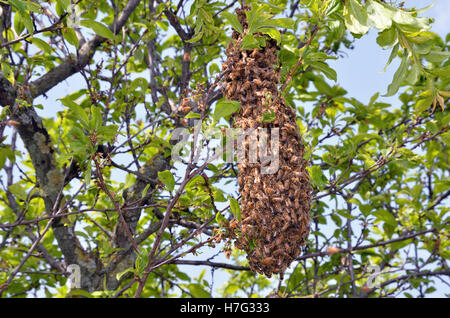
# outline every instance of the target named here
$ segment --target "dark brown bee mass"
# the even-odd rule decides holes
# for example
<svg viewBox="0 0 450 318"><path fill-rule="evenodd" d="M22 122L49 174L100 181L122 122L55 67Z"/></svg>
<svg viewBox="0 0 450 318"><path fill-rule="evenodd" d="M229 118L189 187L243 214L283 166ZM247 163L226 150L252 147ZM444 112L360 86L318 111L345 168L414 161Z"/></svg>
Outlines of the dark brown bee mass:
<svg viewBox="0 0 450 318"><path fill-rule="evenodd" d="M297 128L295 110L285 103L278 90L280 73L274 69L278 60L276 41L267 39L265 48L249 50L240 50L242 35L234 31L233 38L227 48L227 60L222 67L230 71L225 75L224 95L227 100L240 101L241 109L234 117L234 126L242 129L255 128L266 128L268 135L267 140L271 140L271 128L279 128L279 168L272 174L262 174L261 169L265 163L250 163L247 156L238 164L239 172L238 181L241 198L241 221L231 225L235 230L235 246L245 251L252 270L269 277L273 274L282 274L295 258L299 256L310 230L309 224L310 194L309 177L306 170L307 161L303 159L304 147ZM238 17L245 30L247 24L244 10L236 9ZM272 114L269 120L263 120L265 114ZM248 150L250 140L245 140L244 145ZM269 142L269 151L278 151L271 148Z"/></svg>

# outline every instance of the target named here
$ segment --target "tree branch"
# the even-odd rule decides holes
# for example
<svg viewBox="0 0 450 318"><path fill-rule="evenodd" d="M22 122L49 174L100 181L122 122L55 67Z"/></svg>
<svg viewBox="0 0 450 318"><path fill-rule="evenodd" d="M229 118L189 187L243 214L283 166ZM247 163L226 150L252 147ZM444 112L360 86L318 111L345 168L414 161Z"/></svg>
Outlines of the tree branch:
<svg viewBox="0 0 450 318"><path fill-rule="evenodd" d="M77 52L77 57L68 59L38 79L31 83L31 94L33 98L37 97L44 94L52 88L72 75L78 72L88 64L95 53L96 50L106 39L96 34L95 36L81 46L81 47ZM108 27L114 34L118 34L128 19L131 14L141 1L139 0L130 0L124 8L117 20Z"/></svg>

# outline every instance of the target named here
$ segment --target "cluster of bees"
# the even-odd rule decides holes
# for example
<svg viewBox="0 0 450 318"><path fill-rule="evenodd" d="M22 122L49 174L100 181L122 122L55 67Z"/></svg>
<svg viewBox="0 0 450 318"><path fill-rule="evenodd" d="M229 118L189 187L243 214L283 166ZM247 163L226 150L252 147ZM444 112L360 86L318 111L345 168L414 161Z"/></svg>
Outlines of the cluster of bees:
<svg viewBox="0 0 450 318"><path fill-rule="evenodd" d="M266 39L266 46L260 49L240 50L242 35L234 31L233 38L226 49L227 59L223 66L230 71L225 76L223 92L227 100L240 101L241 109L234 117L234 126L244 129L253 128L266 128L270 136L271 128L279 128L279 148L270 151L278 151L279 165L277 170L270 174L262 174L261 169L265 163L251 163L246 156L238 165L239 170L238 181L241 198L241 221L233 220L231 224L234 242L236 247L246 252L250 267L254 271L269 277L273 274L283 274L286 269L300 254L310 230L309 219L311 192L308 174L306 170L307 161L303 159L304 147L297 127L294 109L285 103L278 90L280 74L275 68L278 60L276 42L270 39ZM245 9L236 9L237 16L245 29L247 25ZM272 114L272 120L263 120L265 112ZM247 150L250 142L246 140L243 145Z"/></svg>

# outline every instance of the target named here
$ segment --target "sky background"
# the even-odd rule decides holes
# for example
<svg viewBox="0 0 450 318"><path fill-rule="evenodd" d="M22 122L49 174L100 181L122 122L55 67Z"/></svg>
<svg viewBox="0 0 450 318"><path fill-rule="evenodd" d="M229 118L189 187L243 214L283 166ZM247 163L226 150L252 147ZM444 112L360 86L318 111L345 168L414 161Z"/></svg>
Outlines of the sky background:
<svg viewBox="0 0 450 318"><path fill-rule="evenodd" d="M335 69L338 75L338 83L348 92L348 96L354 97L363 103L367 103L374 94L378 92L385 94L399 63L398 58L387 68L386 72L382 72L390 54L390 50L384 50L376 44L377 31L371 30L368 34L355 41L353 50L344 50L344 57L334 60L329 60L330 66ZM85 87L83 78L78 73L48 92L46 98L42 96L36 99L35 103L45 105L43 110L37 109L38 114L44 117L54 117L57 112L65 109L58 100L70 93ZM405 0L405 7L423 8L434 2L434 7L419 15L436 19L431 30L439 34L445 39L446 34L450 31L450 0ZM227 278L223 270L216 270L214 274L214 289L222 285ZM202 268L195 266L180 266L188 273L198 275ZM387 98L380 96L379 101L391 103L394 107L400 104L395 96ZM445 285L437 284L438 291L433 295L440 296L450 292ZM204 259L214 255L218 250L203 251L197 258ZM220 254L213 261L224 262L228 261ZM210 280L211 272L208 268L205 278ZM185 259L195 259L191 254Z"/></svg>

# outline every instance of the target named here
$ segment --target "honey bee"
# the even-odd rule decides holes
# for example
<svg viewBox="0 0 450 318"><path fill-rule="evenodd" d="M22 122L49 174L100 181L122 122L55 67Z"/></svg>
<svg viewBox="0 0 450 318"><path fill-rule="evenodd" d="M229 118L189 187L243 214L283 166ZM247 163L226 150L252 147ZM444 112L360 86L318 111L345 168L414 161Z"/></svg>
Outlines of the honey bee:
<svg viewBox="0 0 450 318"><path fill-rule="evenodd" d="M242 86L242 90L247 90L251 87L251 83L250 81L246 81Z"/></svg>
<svg viewBox="0 0 450 318"><path fill-rule="evenodd" d="M298 233L293 233L291 236L292 241L298 241L302 240L303 242L303 237Z"/></svg>
<svg viewBox="0 0 450 318"><path fill-rule="evenodd" d="M263 80L262 84L263 86L266 90L268 89L272 89L274 88L274 84L270 81L266 80Z"/></svg>
<svg viewBox="0 0 450 318"><path fill-rule="evenodd" d="M260 210L264 210L265 207L264 202L260 201L257 201L255 204L256 209Z"/></svg>
<svg viewBox="0 0 450 318"><path fill-rule="evenodd" d="M281 236L279 237L274 241L274 245L277 246L281 246L286 240L285 236Z"/></svg>
<svg viewBox="0 0 450 318"><path fill-rule="evenodd" d="M265 238L266 242L271 242L271 236L272 236L270 232L265 231L265 229L263 229L263 232L262 230L261 235Z"/></svg>
<svg viewBox="0 0 450 318"><path fill-rule="evenodd" d="M262 252L260 248L256 248L254 251L254 255L251 255L255 257L253 258L260 259L264 257Z"/></svg>
<svg viewBox="0 0 450 318"><path fill-rule="evenodd" d="M273 71L269 69L265 68L264 68L260 69L260 71L261 77L267 80L271 81L273 76Z"/></svg>
<svg viewBox="0 0 450 318"><path fill-rule="evenodd" d="M258 274L263 275L264 274L259 268L255 267L254 266L252 270L257 272Z"/></svg>
<svg viewBox="0 0 450 318"><path fill-rule="evenodd" d="M259 50L255 49L253 49L252 53L250 55L251 57L256 59L260 57L261 56L261 52L260 54Z"/></svg>
<svg viewBox="0 0 450 318"><path fill-rule="evenodd" d="M298 200L298 197L299 199L301 192L301 190L298 186L296 189L295 187L294 193L290 196L297 199L296 200Z"/></svg>
<svg viewBox="0 0 450 318"><path fill-rule="evenodd" d="M276 211L281 211L282 209L281 204L280 203L277 203L273 204L273 205Z"/></svg>
<svg viewBox="0 0 450 318"><path fill-rule="evenodd" d="M296 220L296 214L294 209L292 209L290 210L291 218L294 220Z"/></svg>
<svg viewBox="0 0 450 318"><path fill-rule="evenodd" d="M244 182L247 183L247 184L252 183L253 179L253 176L249 175L245 175L247 176L244 176Z"/></svg>
<svg viewBox="0 0 450 318"><path fill-rule="evenodd" d="M291 218L289 214L290 213L284 212L282 214L283 219L287 222L291 222Z"/></svg>
<svg viewBox="0 0 450 318"><path fill-rule="evenodd" d="M282 230L283 232L287 230L291 224L288 222L287 223L286 222L282 228Z"/></svg>
<svg viewBox="0 0 450 318"><path fill-rule="evenodd" d="M276 185L278 191L283 192L284 192L285 188L282 182L278 182Z"/></svg>
<svg viewBox="0 0 450 318"><path fill-rule="evenodd" d="M275 192L275 190L271 188L267 188L266 190L265 188L265 191L268 196L272 196Z"/></svg>
<svg viewBox="0 0 450 318"><path fill-rule="evenodd" d="M285 126L292 131L295 132L297 131L297 128L292 125L288 123L285 123Z"/></svg>
<svg viewBox="0 0 450 318"><path fill-rule="evenodd" d="M296 177L292 177L291 180L292 183L299 184L300 182L300 180Z"/></svg>
<svg viewBox="0 0 450 318"><path fill-rule="evenodd" d="M246 64L247 62L247 67L250 68L254 68L255 66L255 58L254 58L250 56L251 57L247 57L245 60Z"/></svg>
<svg viewBox="0 0 450 318"><path fill-rule="evenodd" d="M229 85L228 90L227 92L228 96L232 96L236 91L237 85L236 87L236 83L233 82Z"/></svg>
<svg viewBox="0 0 450 318"><path fill-rule="evenodd" d="M269 199L265 193L261 191L259 192L257 192L256 197L258 200L265 201Z"/></svg>
<svg viewBox="0 0 450 318"><path fill-rule="evenodd" d="M298 163L299 159L297 156L292 156L290 160L291 165L292 164L294 164Z"/></svg>
<svg viewBox="0 0 450 318"><path fill-rule="evenodd" d="M293 206L291 201L288 197L285 201L286 206L290 208Z"/></svg>
<svg viewBox="0 0 450 318"><path fill-rule="evenodd" d="M244 218L242 222L245 223L249 223L254 219L250 216L246 217L245 220Z"/></svg>
<svg viewBox="0 0 450 318"><path fill-rule="evenodd" d="M244 110L242 114L242 116L245 116L246 117L251 115L252 108L251 106L247 106Z"/></svg>
<svg viewBox="0 0 450 318"><path fill-rule="evenodd" d="M274 197L270 199L273 200L271 201L278 203L282 202L283 201L281 197Z"/></svg>
<svg viewBox="0 0 450 318"><path fill-rule="evenodd" d="M272 265L277 262L276 261L273 257L267 257L265 258L260 262L264 265L267 266L268 266Z"/></svg>
<svg viewBox="0 0 450 318"><path fill-rule="evenodd" d="M236 68L232 67L232 71L229 75L229 78L232 79L230 80L234 82L238 79L239 75L239 72L234 69Z"/></svg>
<svg viewBox="0 0 450 318"><path fill-rule="evenodd" d="M255 85L259 86L263 86L263 83L260 79L256 78L252 81ZM259 92L263 94L265 93L261 92Z"/></svg>

